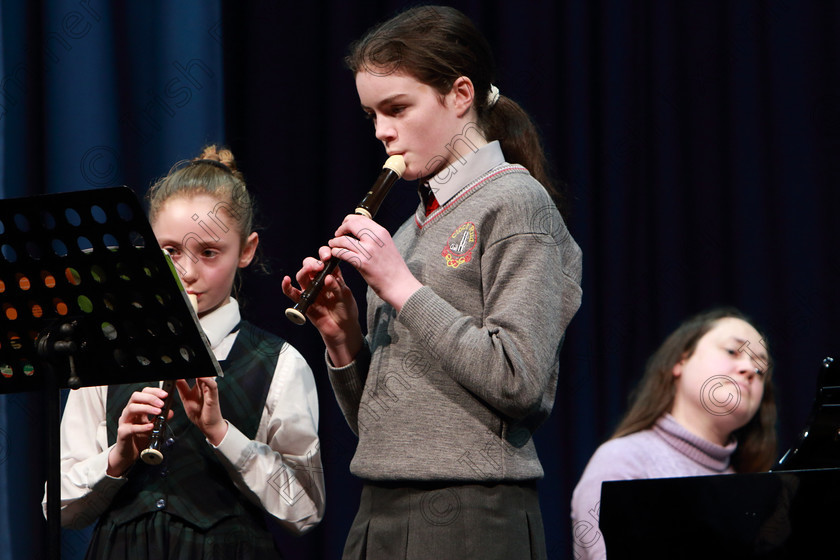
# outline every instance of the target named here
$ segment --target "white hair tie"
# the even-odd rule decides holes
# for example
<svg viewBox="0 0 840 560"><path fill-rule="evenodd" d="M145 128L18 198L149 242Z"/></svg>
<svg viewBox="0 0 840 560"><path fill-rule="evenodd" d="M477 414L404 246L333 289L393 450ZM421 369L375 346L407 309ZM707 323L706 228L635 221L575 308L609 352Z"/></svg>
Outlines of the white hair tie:
<svg viewBox="0 0 840 560"><path fill-rule="evenodd" d="M500 96L499 90L496 86L491 84L488 94L488 98L487 102L488 104L488 108L492 108L498 100Z"/></svg>

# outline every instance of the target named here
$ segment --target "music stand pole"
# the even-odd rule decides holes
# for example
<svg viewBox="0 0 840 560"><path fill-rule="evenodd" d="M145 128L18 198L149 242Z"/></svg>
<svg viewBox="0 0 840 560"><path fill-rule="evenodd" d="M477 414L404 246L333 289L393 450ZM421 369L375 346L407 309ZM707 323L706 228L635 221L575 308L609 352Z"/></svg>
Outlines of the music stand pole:
<svg viewBox="0 0 840 560"><path fill-rule="evenodd" d="M77 325L73 322L62 322L40 334L36 342L37 354L45 361L43 398L47 411L45 424L47 447L47 504L48 550L50 558L60 558L61 538L60 511L60 389L57 375L50 362L61 359L61 355L66 355L69 365L70 376L68 380L69 386L77 389L79 381L74 364L74 356L79 346L74 339Z"/></svg>
<svg viewBox="0 0 840 560"><path fill-rule="evenodd" d="M49 558L60 558L61 540L60 509L60 391L55 372L49 371L46 376L43 393L45 405L47 409L46 433L47 447L47 514L48 546Z"/></svg>

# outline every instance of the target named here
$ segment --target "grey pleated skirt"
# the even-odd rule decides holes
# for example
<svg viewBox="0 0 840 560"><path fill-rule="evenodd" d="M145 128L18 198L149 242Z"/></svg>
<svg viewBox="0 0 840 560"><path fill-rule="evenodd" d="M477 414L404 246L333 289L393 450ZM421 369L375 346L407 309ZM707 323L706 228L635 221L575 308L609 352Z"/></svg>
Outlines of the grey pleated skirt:
<svg viewBox="0 0 840 560"><path fill-rule="evenodd" d="M343 560L437 560L456 559L543 560L547 558L542 520L535 482L495 484L381 483L368 482L363 487L359 510L352 525L345 545Z"/></svg>

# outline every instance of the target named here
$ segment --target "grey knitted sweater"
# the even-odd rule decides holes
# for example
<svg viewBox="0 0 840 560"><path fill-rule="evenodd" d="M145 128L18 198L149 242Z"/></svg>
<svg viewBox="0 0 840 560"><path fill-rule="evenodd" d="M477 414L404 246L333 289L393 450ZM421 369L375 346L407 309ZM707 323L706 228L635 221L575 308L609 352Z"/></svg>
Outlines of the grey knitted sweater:
<svg viewBox="0 0 840 560"><path fill-rule="evenodd" d="M415 277L425 286L411 296L399 314L368 289L367 345L351 364L342 368L329 368L331 382L345 417L359 439L350 472L368 480L440 480L463 481L524 480L542 478L543 472L531 436L552 410L558 378L560 348L566 328L581 303L581 253L544 188L521 166L502 163L475 176L451 199L427 218L422 207L395 234L393 239Z"/></svg>

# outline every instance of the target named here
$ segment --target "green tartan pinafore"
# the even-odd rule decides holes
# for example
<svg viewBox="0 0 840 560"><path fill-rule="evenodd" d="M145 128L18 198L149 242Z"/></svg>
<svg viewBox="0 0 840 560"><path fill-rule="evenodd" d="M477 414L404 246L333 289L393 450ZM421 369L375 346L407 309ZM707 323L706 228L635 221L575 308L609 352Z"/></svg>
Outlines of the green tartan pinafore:
<svg viewBox="0 0 840 560"><path fill-rule="evenodd" d="M281 558L266 522L267 513L247 499L234 485L228 473L199 429L186 418L179 396L175 393L172 405L175 414L167 424L167 438L163 447L164 459L160 465L150 466L138 460L125 476L130 480L120 490L97 524L87 554L88 559L134 558L141 559L245 559ZM279 354L285 341L242 320L240 330L226 360L220 362L225 375L218 379L220 406L225 418L251 440L255 438ZM150 383L109 386L107 401L107 429L109 446L116 441L118 420L132 392L139 391ZM201 372L184 372L185 377L201 375Z"/></svg>

